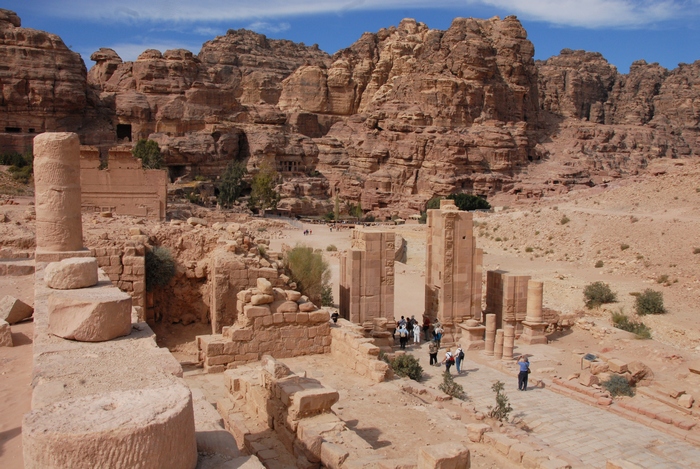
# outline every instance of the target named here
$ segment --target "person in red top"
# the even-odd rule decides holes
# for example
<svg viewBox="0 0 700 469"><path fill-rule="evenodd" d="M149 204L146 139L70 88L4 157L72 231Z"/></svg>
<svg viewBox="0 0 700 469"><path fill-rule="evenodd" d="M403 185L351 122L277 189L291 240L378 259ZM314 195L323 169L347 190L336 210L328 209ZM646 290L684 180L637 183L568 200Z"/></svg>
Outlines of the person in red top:
<svg viewBox="0 0 700 469"><path fill-rule="evenodd" d="M431 323L429 317L424 315L424 319L422 327L425 336L425 340L426 342L430 340L429 337L429 332Z"/></svg>

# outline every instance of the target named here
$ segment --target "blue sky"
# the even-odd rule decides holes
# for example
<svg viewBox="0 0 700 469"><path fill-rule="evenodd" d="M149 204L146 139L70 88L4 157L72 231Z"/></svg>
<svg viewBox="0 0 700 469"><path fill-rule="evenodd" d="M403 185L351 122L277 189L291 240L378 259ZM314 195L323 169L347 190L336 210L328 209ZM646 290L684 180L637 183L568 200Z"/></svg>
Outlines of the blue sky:
<svg viewBox="0 0 700 469"><path fill-rule="evenodd" d="M22 19L22 26L51 32L60 35L66 44L82 55L89 69L93 64L89 55L101 47L112 47L125 60L133 60L147 48L160 49L185 48L197 53L204 42L231 29L247 28L274 38L283 38L310 45L316 43L323 50L331 54L352 44L366 31L373 32L399 23L402 18L414 18L434 29L447 29L454 17L488 18L515 14L521 20L535 46L536 59L545 59L566 48L600 52L623 73L627 73L632 62L641 59L672 69L680 62L691 63L700 58L700 0L374 0L196 0L8 0L0 7L16 11Z"/></svg>

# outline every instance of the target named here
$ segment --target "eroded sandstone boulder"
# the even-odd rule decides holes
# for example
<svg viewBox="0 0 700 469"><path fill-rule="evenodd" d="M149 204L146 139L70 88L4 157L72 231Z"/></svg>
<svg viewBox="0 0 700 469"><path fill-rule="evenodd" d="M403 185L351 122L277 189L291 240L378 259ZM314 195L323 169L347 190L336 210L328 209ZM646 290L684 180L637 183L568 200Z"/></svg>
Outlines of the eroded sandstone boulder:
<svg viewBox="0 0 700 469"><path fill-rule="evenodd" d="M9 295L5 295L0 302L0 319L10 324L14 324L31 317L33 313L33 308L20 300Z"/></svg>
<svg viewBox="0 0 700 469"><path fill-rule="evenodd" d="M13 347L13 342L12 338L10 325L5 321L0 319L0 347Z"/></svg>
<svg viewBox="0 0 700 469"><path fill-rule="evenodd" d="M98 280L98 266L96 258L92 257L86 257L82 258L70 258L57 262L50 263L46 266L44 274L44 280L50 288L62 290L77 289L93 286L97 284Z"/></svg>

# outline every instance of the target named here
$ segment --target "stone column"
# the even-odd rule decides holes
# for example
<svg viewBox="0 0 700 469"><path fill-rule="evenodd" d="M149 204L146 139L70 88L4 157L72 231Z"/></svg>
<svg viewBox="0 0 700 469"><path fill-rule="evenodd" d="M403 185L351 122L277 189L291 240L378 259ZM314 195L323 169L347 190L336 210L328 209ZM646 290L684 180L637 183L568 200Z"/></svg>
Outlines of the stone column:
<svg viewBox="0 0 700 469"><path fill-rule="evenodd" d="M89 256L90 252L83 249L81 210L80 163L80 142L76 133L55 133L47 132L34 137L34 169L36 225L36 261L56 261L70 257Z"/></svg>
<svg viewBox="0 0 700 469"><path fill-rule="evenodd" d="M545 332L547 325L543 320L542 303L543 305L543 282L530 280L528 284L527 311L526 319L523 322L523 332L520 337L520 341L526 344L547 344L548 342Z"/></svg>
<svg viewBox="0 0 700 469"><path fill-rule="evenodd" d="M484 354L488 356L494 356L494 349L496 333L496 314L485 314L486 321L485 322L486 326L485 333L485 347Z"/></svg>
<svg viewBox="0 0 700 469"><path fill-rule="evenodd" d="M504 334L504 330L499 328L496 332L495 344L494 349L494 359L501 359L503 356Z"/></svg>
<svg viewBox="0 0 700 469"><path fill-rule="evenodd" d="M514 343L515 337L515 329L514 325L509 324L504 327L503 340L503 345L502 360L512 360L513 356Z"/></svg>

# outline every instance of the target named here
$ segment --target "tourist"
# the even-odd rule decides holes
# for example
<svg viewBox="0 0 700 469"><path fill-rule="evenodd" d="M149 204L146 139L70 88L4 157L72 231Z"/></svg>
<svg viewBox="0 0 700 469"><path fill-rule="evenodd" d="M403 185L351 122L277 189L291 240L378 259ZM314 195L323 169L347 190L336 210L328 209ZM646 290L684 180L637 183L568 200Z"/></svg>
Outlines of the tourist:
<svg viewBox="0 0 700 469"><path fill-rule="evenodd" d="M417 326L419 325L414 325L413 329L413 333L414 343L416 344L420 344L420 328Z"/></svg>
<svg viewBox="0 0 700 469"><path fill-rule="evenodd" d="M429 343L429 347L430 365L440 366L438 362L437 356L439 348L438 349L437 343L434 339Z"/></svg>
<svg viewBox="0 0 700 469"><path fill-rule="evenodd" d="M400 343L400 347L401 349L405 349L406 348L406 344L408 340L408 331L405 324L404 324L400 326L398 330Z"/></svg>
<svg viewBox="0 0 700 469"><path fill-rule="evenodd" d="M530 372L530 368L529 361L527 357L521 354L517 362L519 366L518 383L518 389L521 391L525 391L527 387L528 379L528 375Z"/></svg>
<svg viewBox="0 0 700 469"><path fill-rule="evenodd" d="M458 376L460 373L461 375L461 365L462 361L464 358L464 353L462 349L460 344L458 344L454 355L456 368Z"/></svg>
<svg viewBox="0 0 700 469"><path fill-rule="evenodd" d="M399 327L407 325L406 324L406 320L404 316L401 316L401 318L398 324L399 324Z"/></svg>
<svg viewBox="0 0 700 469"><path fill-rule="evenodd" d="M409 336L409 338L413 336L413 331L414 327L411 321L409 320L407 320L405 326L408 332Z"/></svg>
<svg viewBox="0 0 700 469"><path fill-rule="evenodd" d="M444 331L440 323L436 321L434 328L433 334L436 341L437 341L438 347L439 348Z"/></svg>
<svg viewBox="0 0 700 469"><path fill-rule="evenodd" d="M446 372L450 373L450 370L451 366L455 363L455 359L452 353L450 348L448 348L445 354L445 357L443 361L446 367Z"/></svg>
<svg viewBox="0 0 700 469"><path fill-rule="evenodd" d="M425 339L423 340L427 341L430 340L429 336L430 324L430 318L426 315L424 315L424 318L422 328L424 333Z"/></svg>
<svg viewBox="0 0 700 469"><path fill-rule="evenodd" d="M339 318L339 314L336 310L331 316L331 320L332 319L334 323L338 323L337 322Z"/></svg>

